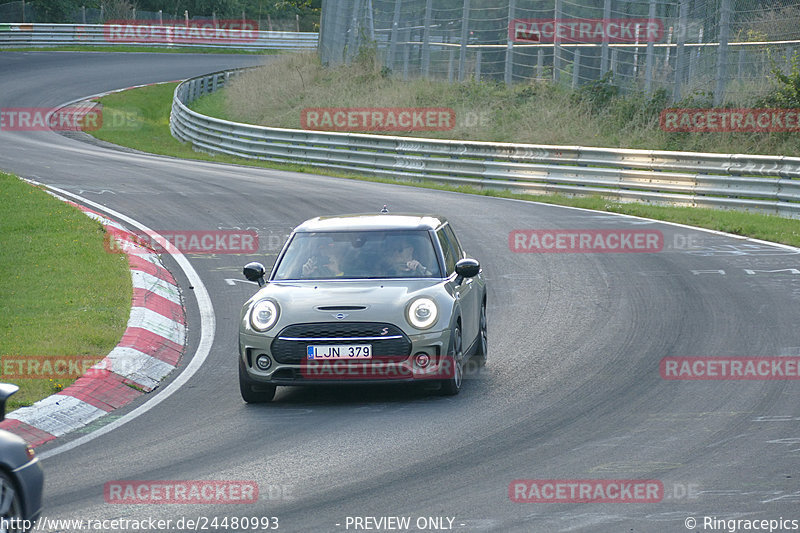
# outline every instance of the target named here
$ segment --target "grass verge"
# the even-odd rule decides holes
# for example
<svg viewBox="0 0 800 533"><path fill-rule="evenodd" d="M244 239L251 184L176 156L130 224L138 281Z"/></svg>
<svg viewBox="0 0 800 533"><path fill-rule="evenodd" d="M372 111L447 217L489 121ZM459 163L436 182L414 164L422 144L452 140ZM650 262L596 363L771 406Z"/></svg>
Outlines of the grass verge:
<svg viewBox="0 0 800 533"><path fill-rule="evenodd" d="M0 173L0 280L0 356L4 363L20 356L46 356L55 361L60 357L75 356L100 360L117 344L126 327L130 309L132 291L129 267L125 255L109 253L104 245L105 232L100 224L72 206L52 197L44 191L8 174ZM73 379L6 379L13 370L4 364L0 369L0 381L14 383L20 386L20 391L9 400L9 410L28 405L71 384ZM26 367L23 374L31 370Z"/></svg>
<svg viewBox="0 0 800 533"><path fill-rule="evenodd" d="M33 47L6 47L0 48L0 52L7 51L69 51L92 52L126 52L149 53L189 53L212 54L238 54L261 55L272 55L282 53L278 50L249 50L234 48L203 47L157 46L113 45L108 46L64 45L63 46Z"/></svg>
<svg viewBox="0 0 800 533"><path fill-rule="evenodd" d="M104 140L143 151L177 157L320 174L338 177L388 183L399 183L442 190L447 190L489 196L505 197L633 215L696 226L800 247L800 220L785 219L781 217L734 211L725 211L709 209L673 207L613 202L599 197L575 198L560 196L518 194L505 191L478 190L470 187L452 187L424 181L407 182L325 170L307 165L278 164L223 155L212 155L194 151L188 144L182 143L171 137L169 130L169 117L172 95L176 84L166 84L157 86L144 87L110 95L101 99L104 114L103 127L91 134ZM129 131L105 125L111 122L105 118L114 114L138 117L137 127Z"/></svg>

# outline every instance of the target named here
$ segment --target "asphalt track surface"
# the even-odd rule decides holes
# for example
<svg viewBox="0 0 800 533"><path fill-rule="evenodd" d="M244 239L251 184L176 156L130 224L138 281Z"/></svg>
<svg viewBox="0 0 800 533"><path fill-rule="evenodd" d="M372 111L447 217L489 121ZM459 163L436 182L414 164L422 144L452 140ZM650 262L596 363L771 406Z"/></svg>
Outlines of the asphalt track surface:
<svg viewBox="0 0 800 533"><path fill-rule="evenodd" d="M0 132L0 168L81 195L161 231L258 228L263 254L187 256L209 292L216 318L215 340L207 361L181 389L147 413L88 443L46 459L45 515L49 518L131 519L197 517L276 516L282 531L346 531L347 517L409 516L413 531L418 517L452 517L454 531L688 531L683 520L694 516L703 532L703 516L721 519L800 519L800 383L796 381L666 381L659 376L659 361L666 356L800 356L800 269L800 257L793 251L681 227L601 213L407 187L128 153L94 146L50 132ZM237 323L240 306L255 290L242 282L241 267L250 260L274 260L275 244L297 223L320 214L377 211L385 203L394 211L435 212L450 218L468 252L482 262L489 284L489 363L484 371L466 382L460 395L448 398L410 387L280 388L272 405L245 405L239 397L236 360ZM17 52L0 54L1 107L50 106L101 91L186 77L265 60L251 56ZM245 505L123 505L104 503L103 485L114 480L255 480L261 493L258 503ZM512 254L507 237L514 229L656 229L664 232L664 251L646 254ZM508 485L515 479L650 479L662 481L666 493L660 503L516 503L509 500ZM167 258L186 295L190 344L177 375L192 357L200 336L197 304L182 272ZM149 395L93 425L95 429L154 397ZM40 448L47 452L76 437L72 435ZM692 237L691 250L679 246Z"/></svg>

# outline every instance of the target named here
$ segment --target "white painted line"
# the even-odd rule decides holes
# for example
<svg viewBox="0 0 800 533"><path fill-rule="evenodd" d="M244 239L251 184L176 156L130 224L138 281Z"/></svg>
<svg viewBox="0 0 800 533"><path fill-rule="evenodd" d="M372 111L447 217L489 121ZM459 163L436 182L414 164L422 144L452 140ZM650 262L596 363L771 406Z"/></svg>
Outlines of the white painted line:
<svg viewBox="0 0 800 533"><path fill-rule="evenodd" d="M191 360L182 373L167 386L150 399L132 411L93 432L57 447L38 454L42 460L61 454L100 437L143 415L181 389L201 367L209 355L215 336L215 317L212 302L203 281L182 253L175 251L172 255L187 277L189 282L194 288L193 292L197 300L200 318L200 342ZM134 219L97 203L59 188L46 186L51 190L74 199L97 210L105 212L116 219L146 232L152 230ZM154 238L164 247L166 240L153 231Z"/></svg>
<svg viewBox="0 0 800 533"><path fill-rule="evenodd" d="M107 412L74 397L60 394L55 394L38 401L31 406L21 408L9 414L6 418L13 418L57 437L84 426L106 414Z"/></svg>
<svg viewBox="0 0 800 533"><path fill-rule="evenodd" d="M175 367L167 363L133 348L127 347L115 347L102 362L95 366L99 368L106 368L114 373L150 389L156 388L161 380L172 371Z"/></svg>
<svg viewBox="0 0 800 533"><path fill-rule="evenodd" d="M186 335L186 327L182 324L164 316L164 315L150 309L142 307L132 307L128 324L129 327L137 327L145 329L154 333L177 344L182 345L185 343Z"/></svg>
<svg viewBox="0 0 800 533"><path fill-rule="evenodd" d="M177 304L181 303L180 293L178 287L167 281L140 270L131 270L132 279L134 288L146 290L154 293Z"/></svg>

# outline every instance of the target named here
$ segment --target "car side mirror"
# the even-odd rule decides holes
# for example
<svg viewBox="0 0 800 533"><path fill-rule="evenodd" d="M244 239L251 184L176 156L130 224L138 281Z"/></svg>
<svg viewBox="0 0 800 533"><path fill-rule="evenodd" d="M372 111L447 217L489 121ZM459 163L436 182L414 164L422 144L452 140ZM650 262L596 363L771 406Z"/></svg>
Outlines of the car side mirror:
<svg viewBox="0 0 800 533"><path fill-rule="evenodd" d="M471 278L477 276L480 271L480 264L477 260L469 258L465 258L458 261L455 266L455 271L458 277L458 284L464 278Z"/></svg>
<svg viewBox="0 0 800 533"><path fill-rule="evenodd" d="M6 404L9 397L16 393L20 389L17 385L5 383L1 383L0 386L0 421L5 419Z"/></svg>
<svg viewBox="0 0 800 533"><path fill-rule="evenodd" d="M255 262L251 262L246 265L243 269L243 274L247 280L258 283L259 287L263 287L266 283L264 278L266 273L265 267L261 263Z"/></svg>

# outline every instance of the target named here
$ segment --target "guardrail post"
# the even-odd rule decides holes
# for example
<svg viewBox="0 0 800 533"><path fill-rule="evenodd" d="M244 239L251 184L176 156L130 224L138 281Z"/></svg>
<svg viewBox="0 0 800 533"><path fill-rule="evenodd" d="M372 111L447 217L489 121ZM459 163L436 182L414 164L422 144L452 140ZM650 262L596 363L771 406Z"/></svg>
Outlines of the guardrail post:
<svg viewBox="0 0 800 533"><path fill-rule="evenodd" d="M479 47L476 52L475 72L474 73L476 83L481 81L481 67L482 55L482 51Z"/></svg>

